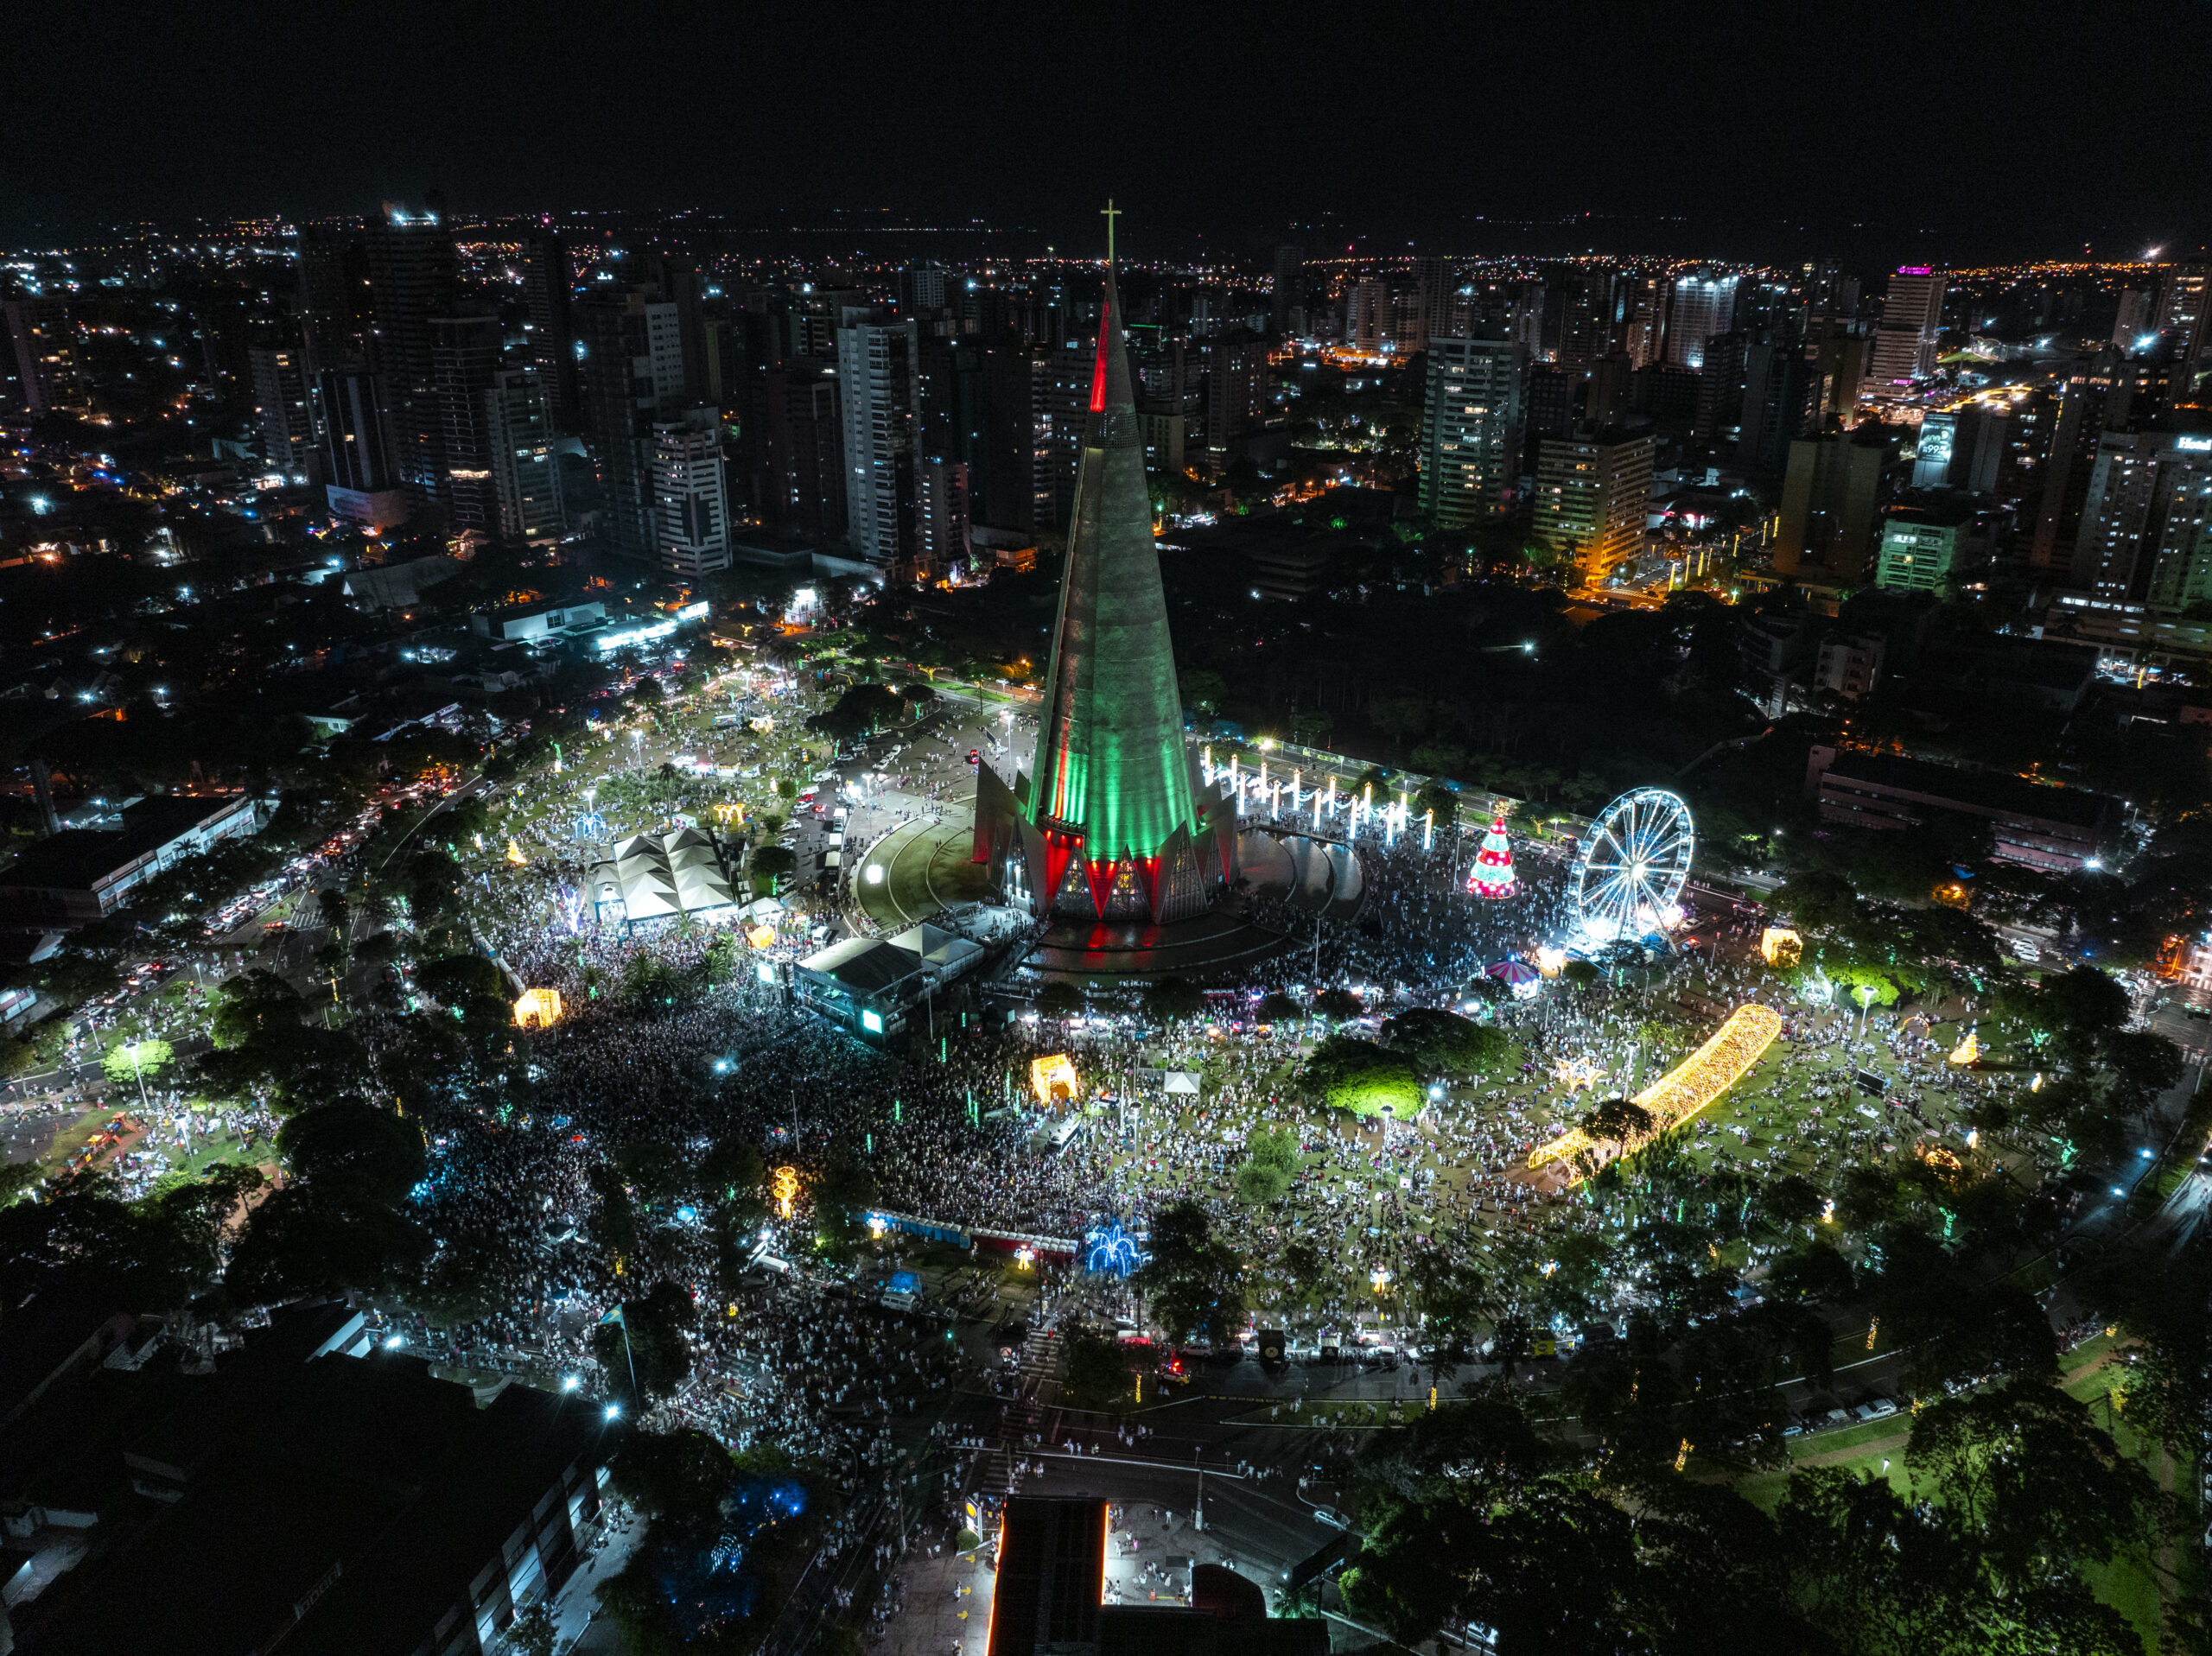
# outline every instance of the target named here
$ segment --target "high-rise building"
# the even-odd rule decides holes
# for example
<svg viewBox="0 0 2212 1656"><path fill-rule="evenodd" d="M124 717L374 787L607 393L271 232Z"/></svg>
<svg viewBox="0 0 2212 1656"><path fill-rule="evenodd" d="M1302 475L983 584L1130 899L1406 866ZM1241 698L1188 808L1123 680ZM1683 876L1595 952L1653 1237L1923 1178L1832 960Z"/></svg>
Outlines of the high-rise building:
<svg viewBox="0 0 2212 1656"><path fill-rule="evenodd" d="M1565 437L1579 426L1586 383L1582 376L1544 363L1531 363L1526 376L1522 400L1522 418L1526 439L1525 457L1521 470L1532 475L1539 467L1541 441L1554 437Z"/></svg>
<svg viewBox="0 0 2212 1656"><path fill-rule="evenodd" d="M371 359L374 314L365 244L359 227L310 225L302 228L297 243L299 302L304 370L311 378L325 369Z"/></svg>
<svg viewBox="0 0 2212 1656"><path fill-rule="evenodd" d="M1750 345L1745 351L1738 455L1740 462L1763 473L1779 473L1785 468L1791 442L1818 426L1812 420L1809 404L1813 390L1810 367L1800 348L1791 340Z"/></svg>
<svg viewBox="0 0 2212 1656"><path fill-rule="evenodd" d="M1942 593L1965 566L1966 542L1975 516L1973 506L1961 503L1900 504L1890 508L1883 523L1875 575L1877 586L1893 590Z"/></svg>
<svg viewBox="0 0 2212 1656"><path fill-rule="evenodd" d="M2110 343L2126 353L2144 348L2146 339L2156 340L2157 330L2153 324L2157 293L2153 289L2124 289L2119 295L2113 330Z"/></svg>
<svg viewBox="0 0 2212 1656"><path fill-rule="evenodd" d="M577 335L579 385L586 425L593 444L601 492L600 542L614 555L645 562L655 558L656 540L646 450L656 419L672 417L684 409L684 365L677 307L662 298L657 287L636 285L592 290L573 310Z"/></svg>
<svg viewBox="0 0 2212 1656"><path fill-rule="evenodd" d="M500 512L494 479L495 449L489 422L487 396L499 364L504 333L496 314L440 315L431 319L434 374L445 477L442 501L448 529L457 534L472 532L493 538L499 532Z"/></svg>
<svg viewBox="0 0 2212 1656"><path fill-rule="evenodd" d="M963 338L925 336L918 340L918 394L919 412L915 463L918 568L927 576L936 579L966 564L969 555L974 468L984 451L984 397L982 346Z"/></svg>
<svg viewBox="0 0 2212 1656"><path fill-rule="evenodd" d="M1440 257L1421 257L1413 261L1415 331L1404 342L1408 349L1424 350L1431 340L1452 333L1452 302L1457 285L1452 260Z"/></svg>
<svg viewBox="0 0 2212 1656"><path fill-rule="evenodd" d="M1656 440L1649 434L1587 428L1569 435L1542 440L1537 471L1534 535L1538 542L1575 564L1582 581L1592 585L1604 579L1616 566L1637 555L1642 549L1654 468Z"/></svg>
<svg viewBox="0 0 2212 1656"><path fill-rule="evenodd" d="M1270 331L1279 336L1288 331L1292 310L1304 308L1306 299L1303 282L1304 249L1297 244L1282 244L1274 249L1270 288Z"/></svg>
<svg viewBox="0 0 2212 1656"><path fill-rule="evenodd" d="M1347 292L1344 331L1345 342L1351 349L1373 354L1389 348L1395 318L1388 283L1377 278L1369 278L1352 284Z"/></svg>
<svg viewBox="0 0 2212 1656"><path fill-rule="evenodd" d="M446 468L435 370L434 317L450 313L456 289L458 262L451 237L435 213L412 213L387 202L382 222L372 225L364 236L372 300L371 362L386 403L385 419L401 486L408 494L411 509L437 508L445 491Z"/></svg>
<svg viewBox="0 0 2212 1656"><path fill-rule="evenodd" d="M1662 439L1685 440L1697 434L1707 373L1656 362L1635 369L1630 378L1628 409L1648 421Z"/></svg>
<svg viewBox="0 0 2212 1656"><path fill-rule="evenodd" d="M2192 364L2206 347L2208 320L2212 320L2212 264L2186 263L2168 267L2160 288L2155 330L2170 343L2176 360Z"/></svg>
<svg viewBox="0 0 2212 1656"><path fill-rule="evenodd" d="M1743 399L1747 389L1749 336L1739 328L1707 340L1705 366L1696 373L1696 409L1691 430L1699 439L1726 447L1738 444L1742 436Z"/></svg>
<svg viewBox="0 0 2212 1656"><path fill-rule="evenodd" d="M1882 516L1894 488L1902 429L1869 422L1851 431L1799 438L1790 444L1778 513L1773 564L1782 574L1853 584L1863 580L1874 559Z"/></svg>
<svg viewBox="0 0 2212 1656"><path fill-rule="evenodd" d="M1926 378L1932 371L1946 289L1944 276L1926 266L1906 266L1892 274L1868 358L1866 394L1874 400L1891 399L1912 381Z"/></svg>
<svg viewBox="0 0 2212 1656"><path fill-rule="evenodd" d="M2105 424L2111 379L2085 364L2063 385L2043 468L2042 487L2031 539L2029 566L2039 575L2055 578L2069 587L2086 588L2094 577L2094 549L2081 540L2081 523Z"/></svg>
<svg viewBox="0 0 2212 1656"><path fill-rule="evenodd" d="M1619 347L1630 358L1633 368L1641 369L1662 358L1664 334L1664 295L1658 280L1646 276L1624 277L1619 299Z"/></svg>
<svg viewBox="0 0 2212 1656"><path fill-rule="evenodd" d="M74 405L78 401L76 366L67 307L65 300L51 295L10 299L0 309L5 321L20 392L28 412L37 416Z"/></svg>
<svg viewBox="0 0 2212 1656"><path fill-rule="evenodd" d="M2141 605L2157 615L2177 616L2194 603L2212 600L2212 428L2107 431L2101 437L2080 523L2075 567L2088 571L2094 593L2106 602Z"/></svg>
<svg viewBox="0 0 2212 1656"><path fill-rule="evenodd" d="M1584 418L1587 424L1601 428L1621 424L1630 411L1635 364L1626 351L1611 352L1598 358L1592 365L1589 379L1585 390Z"/></svg>
<svg viewBox="0 0 2212 1656"><path fill-rule="evenodd" d="M409 505L391 449L383 415L383 400L372 373L359 363L321 370L314 379L321 466L327 502L333 515L382 530L407 522Z"/></svg>
<svg viewBox="0 0 2212 1656"><path fill-rule="evenodd" d="M1994 493L2005 454L2008 422L2005 409L1982 403L1970 403L1960 409L1930 411L1923 417L1912 476L1912 486L1917 489L1948 488L1984 495Z"/></svg>
<svg viewBox="0 0 2212 1656"><path fill-rule="evenodd" d="M511 542L556 538L566 527L565 498L546 377L537 367L497 371L485 396L499 535Z"/></svg>
<svg viewBox="0 0 2212 1656"><path fill-rule="evenodd" d="M1441 527L1461 528L1484 519L1499 510L1517 469L1522 386L1527 364L1526 346L1503 339L1441 338L1431 340L1427 358L1420 488L1421 510Z"/></svg>
<svg viewBox="0 0 2212 1656"><path fill-rule="evenodd" d="M265 460L289 478L304 482L315 473L316 441L310 389L299 350L266 346L251 346L250 356L257 405L257 422Z"/></svg>
<svg viewBox="0 0 2212 1656"><path fill-rule="evenodd" d="M728 568L731 562L731 522L717 411L710 407L695 407L673 418L653 422L649 463L658 562L664 570L689 579Z"/></svg>
<svg viewBox="0 0 2212 1656"><path fill-rule="evenodd" d="M857 323L838 329L838 378L842 403L848 542L858 555L887 571L908 572L915 561L916 547L914 454L919 420L918 333L913 320Z"/></svg>
<svg viewBox="0 0 2212 1656"><path fill-rule="evenodd" d="M1704 367L1707 339L1731 331L1738 279L1705 266L1677 276L1669 286L1665 359L1676 365L1700 371Z"/></svg>
<svg viewBox="0 0 2212 1656"><path fill-rule="evenodd" d="M526 359L539 373L554 421L561 432L575 432L579 419L574 329L571 313L574 282L571 260L566 243L558 233L549 229L526 233L521 249L522 298L527 332Z"/></svg>
<svg viewBox="0 0 2212 1656"><path fill-rule="evenodd" d="M1614 348L1620 320L1623 275L1606 267L1576 263L1564 268L1545 290L1544 347L1564 372L1577 378L1588 372L1596 360Z"/></svg>
<svg viewBox="0 0 2212 1656"><path fill-rule="evenodd" d="M1825 430L1835 424L1848 426L1856 422L1860 387L1866 374L1870 342L1858 322L1848 319L1815 316L1807 321L1803 347L1810 374L1807 428L1815 431Z"/></svg>
<svg viewBox="0 0 2212 1656"><path fill-rule="evenodd" d="M956 290L954 277L941 266L929 262L906 267L899 272L897 308L901 318L914 320L931 318L948 310L952 295Z"/></svg>
<svg viewBox="0 0 2212 1656"><path fill-rule="evenodd" d="M1205 422L1206 447L1216 459L1225 458L1235 441L1259 427L1266 412L1269 384L1268 347L1264 340L1242 329L1205 342L1203 358L1206 386Z"/></svg>
<svg viewBox="0 0 2212 1656"><path fill-rule="evenodd" d="M841 542L845 537L847 499L843 472L842 415L836 376L819 363L793 362L767 367L754 389L750 424L755 435L752 498L754 511L772 535L817 542Z"/></svg>

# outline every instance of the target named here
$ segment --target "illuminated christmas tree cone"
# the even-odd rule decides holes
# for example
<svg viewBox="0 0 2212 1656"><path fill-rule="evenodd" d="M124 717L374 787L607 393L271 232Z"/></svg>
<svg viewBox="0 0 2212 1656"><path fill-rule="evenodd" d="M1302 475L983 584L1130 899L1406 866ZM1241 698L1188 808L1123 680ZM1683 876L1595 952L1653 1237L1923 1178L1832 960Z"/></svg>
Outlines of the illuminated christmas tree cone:
<svg viewBox="0 0 2212 1656"><path fill-rule="evenodd" d="M1484 837L1466 885L1469 891L1477 897L1495 899L1510 898L1516 890L1516 872L1504 818L1499 815Z"/></svg>

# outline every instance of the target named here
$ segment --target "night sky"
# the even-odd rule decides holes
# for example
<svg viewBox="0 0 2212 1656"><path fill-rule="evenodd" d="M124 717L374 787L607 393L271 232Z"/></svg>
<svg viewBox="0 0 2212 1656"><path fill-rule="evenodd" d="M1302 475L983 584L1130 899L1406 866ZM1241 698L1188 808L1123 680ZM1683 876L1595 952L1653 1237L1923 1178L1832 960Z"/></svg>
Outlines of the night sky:
<svg viewBox="0 0 2212 1656"><path fill-rule="evenodd" d="M1103 198L1120 200L1127 254L1254 253L1292 232L1311 250L1666 252L1785 260L1831 251L1866 262L2136 255L2212 238L2212 132L2200 81L2212 54L2212 5L2196 0L2003 4L1867 3L1221 5L615 3L168 3L144 7L36 0L9 8L0 49L0 242L51 246L118 220L349 213L442 187L457 214L695 206L746 225L984 222L1024 232L1022 251L1096 239Z"/></svg>

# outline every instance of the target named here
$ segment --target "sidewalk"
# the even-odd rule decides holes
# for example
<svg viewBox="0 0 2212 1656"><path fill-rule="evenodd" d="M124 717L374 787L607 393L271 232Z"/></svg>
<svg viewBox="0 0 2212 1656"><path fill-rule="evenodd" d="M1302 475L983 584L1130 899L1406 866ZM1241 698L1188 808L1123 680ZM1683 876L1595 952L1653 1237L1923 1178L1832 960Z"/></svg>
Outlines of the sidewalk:
<svg viewBox="0 0 2212 1656"><path fill-rule="evenodd" d="M947 1551L933 1557L924 1548L910 1555L899 1570L905 1585L905 1607L885 1628L882 1644L873 1647L896 1656L985 1656L995 1572L972 1556L960 1556Z"/></svg>

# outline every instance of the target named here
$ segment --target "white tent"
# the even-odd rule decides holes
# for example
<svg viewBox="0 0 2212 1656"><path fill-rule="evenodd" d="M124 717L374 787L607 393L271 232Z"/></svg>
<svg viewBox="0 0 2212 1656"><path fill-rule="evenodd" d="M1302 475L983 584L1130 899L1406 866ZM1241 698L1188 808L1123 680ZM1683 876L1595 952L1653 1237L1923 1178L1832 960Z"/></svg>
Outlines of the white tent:
<svg viewBox="0 0 2212 1656"><path fill-rule="evenodd" d="M601 909L618 900L631 922L731 907L736 896L711 838L698 828L687 827L662 834L640 834L618 842L610 859L594 866L590 881L594 903Z"/></svg>

